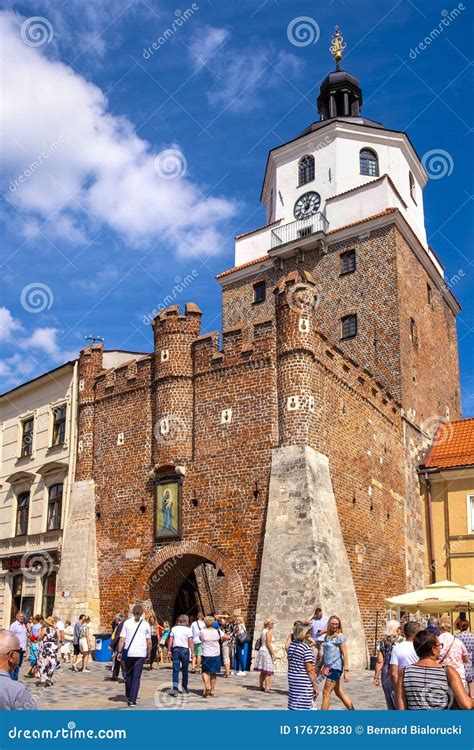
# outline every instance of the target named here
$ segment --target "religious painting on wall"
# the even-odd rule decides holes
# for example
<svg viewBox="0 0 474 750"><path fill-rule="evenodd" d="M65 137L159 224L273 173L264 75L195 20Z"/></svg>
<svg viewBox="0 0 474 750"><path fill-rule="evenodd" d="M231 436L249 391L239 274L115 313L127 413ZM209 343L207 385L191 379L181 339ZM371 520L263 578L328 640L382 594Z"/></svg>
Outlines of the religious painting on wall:
<svg viewBox="0 0 474 750"><path fill-rule="evenodd" d="M181 484L179 480L175 478L166 478L158 482L156 486L155 515L155 535L157 539L166 539L179 538L181 534Z"/></svg>

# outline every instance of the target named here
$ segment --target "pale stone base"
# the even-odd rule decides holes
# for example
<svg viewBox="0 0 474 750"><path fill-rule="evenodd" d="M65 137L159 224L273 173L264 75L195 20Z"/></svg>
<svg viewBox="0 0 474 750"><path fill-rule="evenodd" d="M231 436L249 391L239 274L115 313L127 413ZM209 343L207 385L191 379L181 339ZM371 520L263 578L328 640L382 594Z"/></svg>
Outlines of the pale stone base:
<svg viewBox="0 0 474 750"><path fill-rule="evenodd" d="M327 615L336 614L341 618L348 645L350 668L367 667L367 650L363 626L348 558L341 531L330 475L328 458L305 445L273 449L266 528L257 605L256 637L264 620L270 617L275 619L274 639L277 671L285 671L287 666L284 643L296 619L306 619L312 614L316 605L320 604Z"/></svg>
<svg viewBox="0 0 474 750"><path fill-rule="evenodd" d="M69 511L63 543L60 568L58 574L55 610L64 620L69 619L74 622L81 612L91 617L93 632L97 632L100 620L100 606L95 523L95 484L93 480L76 481L72 488ZM62 592L68 592L70 596L64 597Z"/></svg>

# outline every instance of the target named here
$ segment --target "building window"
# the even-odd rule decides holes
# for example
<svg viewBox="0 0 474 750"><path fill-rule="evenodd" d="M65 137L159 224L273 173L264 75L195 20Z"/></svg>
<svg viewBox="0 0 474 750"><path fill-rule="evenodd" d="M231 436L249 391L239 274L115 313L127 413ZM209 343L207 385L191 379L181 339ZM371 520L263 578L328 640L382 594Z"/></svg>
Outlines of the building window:
<svg viewBox="0 0 474 750"><path fill-rule="evenodd" d="M354 249L352 249L341 254L340 259L340 271L341 275L347 274L356 271L356 253Z"/></svg>
<svg viewBox="0 0 474 750"><path fill-rule="evenodd" d="M66 403L53 408L52 446L62 445L65 441L66 421Z"/></svg>
<svg viewBox="0 0 474 750"><path fill-rule="evenodd" d="M416 189L414 177L411 171L409 173L409 183L410 195L413 201L416 203Z"/></svg>
<svg viewBox="0 0 474 750"><path fill-rule="evenodd" d="M32 455L33 445L34 422L34 418L30 417L22 422L21 452L21 457L27 457Z"/></svg>
<svg viewBox="0 0 474 750"><path fill-rule="evenodd" d="M55 484L49 487L48 500L47 531L57 530L61 528L62 496L63 498L63 483Z"/></svg>
<svg viewBox="0 0 474 750"><path fill-rule="evenodd" d="M299 179L298 186L301 186L315 179L315 161L313 155L306 155L299 161L298 170L298 177Z"/></svg>
<svg viewBox="0 0 474 750"><path fill-rule="evenodd" d="M269 214L268 223L272 223L273 213L273 204L274 196L273 187L270 192L269 209Z"/></svg>
<svg viewBox="0 0 474 750"><path fill-rule="evenodd" d="M357 334L357 314L352 314L347 316L346 316L341 319L342 329L342 339L349 339L355 337Z"/></svg>
<svg viewBox="0 0 474 750"><path fill-rule="evenodd" d="M253 289L254 293L254 298L253 300L254 304L258 304L264 302L266 297L266 282L262 281L254 285Z"/></svg>
<svg viewBox="0 0 474 750"><path fill-rule="evenodd" d="M362 149L360 152L360 174L370 176L379 176L379 170L378 159L377 155L373 150L369 149Z"/></svg>
<svg viewBox="0 0 474 750"><path fill-rule="evenodd" d="M416 334L416 323L414 318L410 318L410 337L413 342L416 343L417 339Z"/></svg>
<svg viewBox="0 0 474 750"><path fill-rule="evenodd" d="M468 529L468 533L474 533L474 495L470 494L472 495L467 495L467 515Z"/></svg>
<svg viewBox="0 0 474 750"><path fill-rule="evenodd" d="M43 592L42 611L41 613L44 617L48 617L52 615L54 607L54 603L56 591L56 583L57 573L54 571L44 576L43 581Z"/></svg>
<svg viewBox="0 0 474 750"><path fill-rule="evenodd" d="M427 300L429 305L432 306L433 300L432 293L432 289L430 285L431 284L427 284Z"/></svg>
<svg viewBox="0 0 474 750"><path fill-rule="evenodd" d="M14 621L16 616L17 612L22 611L22 601L23 579L23 574L18 574L13 577L11 587L11 591L12 599L11 608L10 621Z"/></svg>
<svg viewBox="0 0 474 750"><path fill-rule="evenodd" d="M16 525L15 536L23 536L28 534L28 522L30 498L30 492L24 492L19 494L17 500L17 508Z"/></svg>

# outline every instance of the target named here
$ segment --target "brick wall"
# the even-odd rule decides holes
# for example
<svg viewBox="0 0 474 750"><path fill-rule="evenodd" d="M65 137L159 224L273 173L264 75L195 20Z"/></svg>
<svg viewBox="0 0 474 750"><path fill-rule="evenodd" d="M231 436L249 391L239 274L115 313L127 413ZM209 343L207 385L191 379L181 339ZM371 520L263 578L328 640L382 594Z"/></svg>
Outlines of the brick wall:
<svg viewBox="0 0 474 750"><path fill-rule="evenodd" d="M82 434L93 423L92 456L84 456L79 470L83 478L91 472L96 483L97 536L102 625L106 625L114 614L140 598L163 619L171 617L179 581L200 579L203 561L214 565L213 589L220 609L240 608L250 627L254 624L265 530L272 450L281 445L306 444L327 456L340 523L367 636L372 637L376 610L384 610L383 599L422 577L420 503L413 448L402 414L402 398L425 414L434 400L456 389L457 362L441 374L424 372L418 390L411 387L408 376L414 355L404 336L416 295L422 295L422 276L417 280L411 251L402 244L394 225L332 246L327 256L308 253L300 265L292 258L267 272L267 295L264 303L252 305L253 283L263 277L261 269L249 281L232 283L223 290L223 348L220 352L218 332L200 336L200 310L189 304L183 316L177 307L164 311L154 323L155 354L104 372L96 361L88 365L89 380L84 392ZM154 475L177 464L184 475L182 490L182 539L167 544L154 542ZM442 358L455 356L453 319L438 299L433 317L425 316L420 324L423 343L439 328L446 347L437 355ZM340 316L352 312L359 314L359 335L351 341L340 341ZM340 277L340 253L355 246L358 271ZM415 355L433 370L434 340ZM289 410L289 397L301 397L298 408ZM456 398L448 402L456 415ZM160 427L167 417L169 430Z"/></svg>

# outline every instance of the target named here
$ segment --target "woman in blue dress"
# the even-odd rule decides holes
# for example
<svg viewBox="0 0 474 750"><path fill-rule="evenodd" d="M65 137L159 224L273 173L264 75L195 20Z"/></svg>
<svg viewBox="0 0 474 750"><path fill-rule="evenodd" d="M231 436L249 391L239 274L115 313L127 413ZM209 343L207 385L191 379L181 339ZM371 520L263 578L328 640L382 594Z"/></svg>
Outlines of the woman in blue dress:
<svg viewBox="0 0 474 750"><path fill-rule="evenodd" d="M328 621L326 637L323 643L323 663L320 673L326 680L323 691L322 710L328 710L330 702L331 694L334 691L337 696L348 710L355 710L351 700L344 691L341 682L343 675L345 683L349 682L349 665L346 642L346 639L342 631L342 626L340 618L336 616L331 616Z"/></svg>

